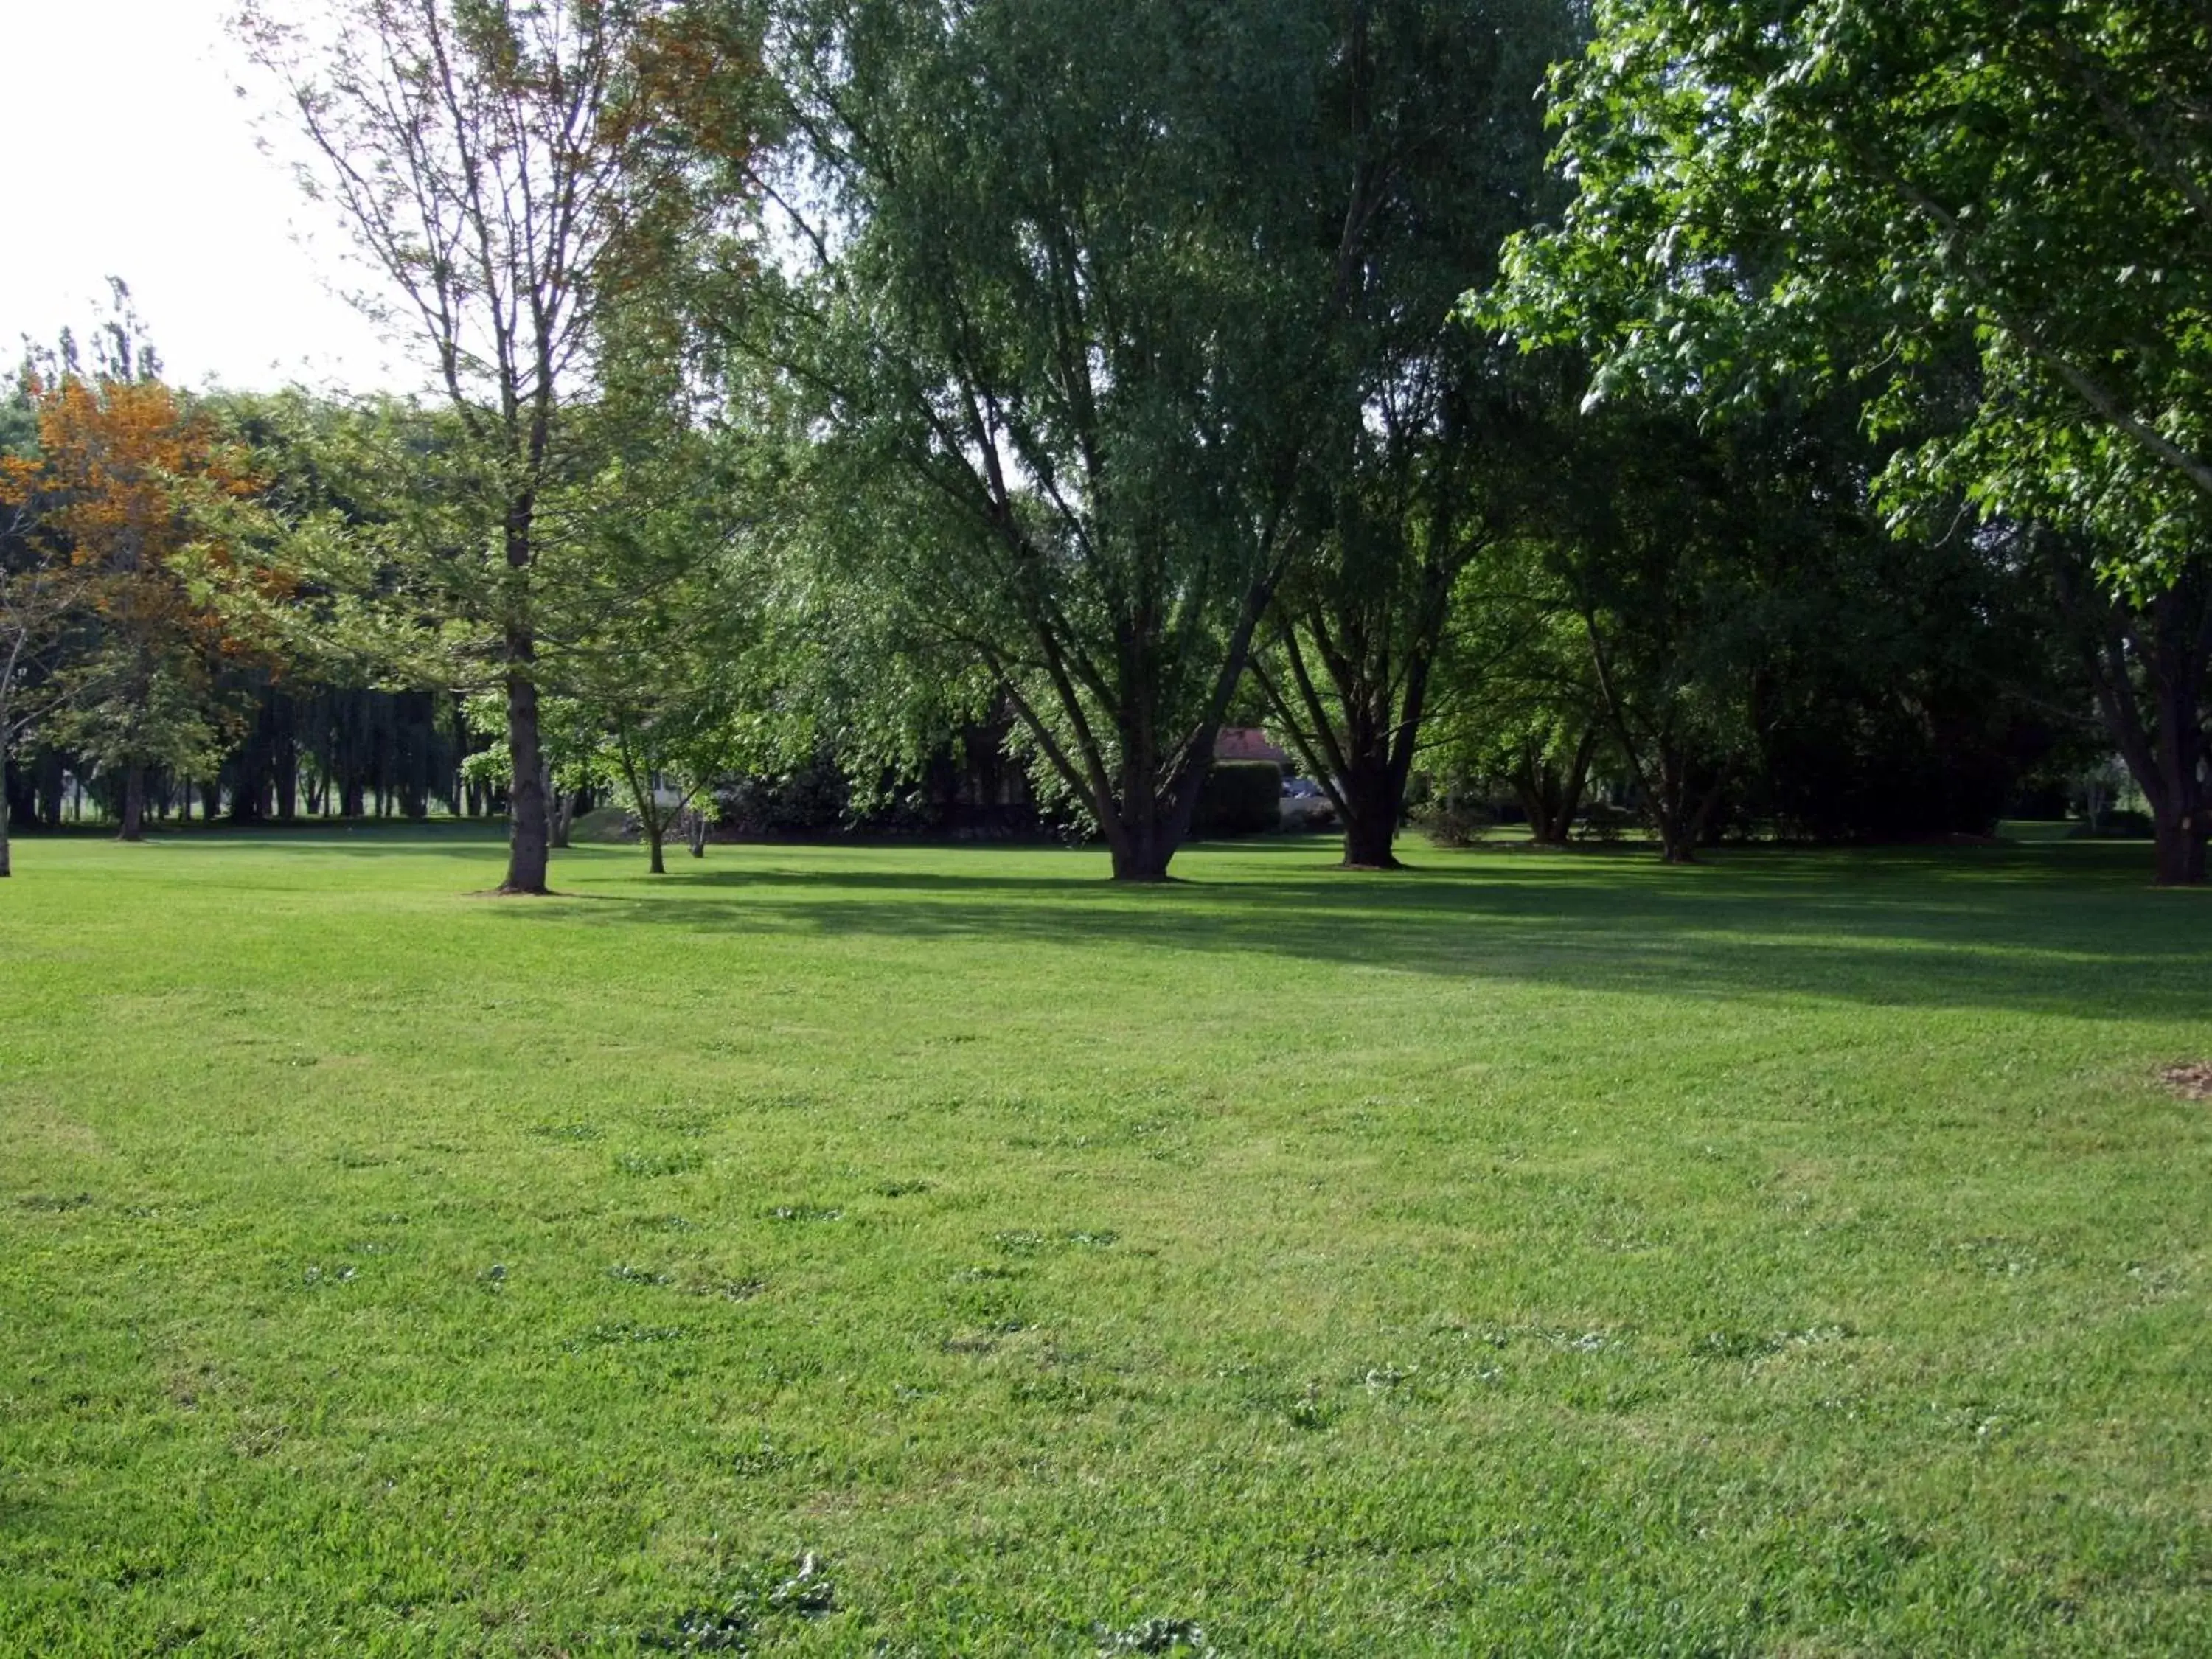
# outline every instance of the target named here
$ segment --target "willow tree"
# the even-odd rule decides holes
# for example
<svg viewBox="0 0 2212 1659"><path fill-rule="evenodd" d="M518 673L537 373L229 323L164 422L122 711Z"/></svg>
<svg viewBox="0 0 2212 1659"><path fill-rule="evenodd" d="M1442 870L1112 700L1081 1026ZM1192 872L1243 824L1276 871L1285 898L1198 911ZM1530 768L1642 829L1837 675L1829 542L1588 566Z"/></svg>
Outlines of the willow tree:
<svg viewBox="0 0 2212 1659"><path fill-rule="evenodd" d="M1294 504L1325 410L1341 403L1343 338L1391 188L1388 162L1355 114L1364 59L1350 44L1370 8L1326 0L795 0L769 66L788 93L787 143L768 181L787 218L779 303L723 319L808 396L832 512L844 513L843 576L898 616L884 633L963 668L1014 714L1039 770L1097 820L1119 880L1162 880L1188 828L1218 730L1270 602L1302 549ZM880 504L863 519L844 507L863 493Z"/></svg>
<svg viewBox="0 0 2212 1659"><path fill-rule="evenodd" d="M700 0L325 0L282 10L250 0L237 23L253 59L281 82L306 146L300 176L309 194L337 210L380 282L359 303L414 342L462 432L475 527L471 550L438 550L441 586L466 600L455 621L479 632L500 670L514 775L507 893L545 892L550 829L539 720L543 551L571 532L561 487L582 471L569 437L574 409L597 393L603 321L629 291L647 279L702 206L688 188L695 151L672 143L661 112L678 100L696 115L690 137L727 160L747 143L740 108L757 62L736 8Z"/></svg>

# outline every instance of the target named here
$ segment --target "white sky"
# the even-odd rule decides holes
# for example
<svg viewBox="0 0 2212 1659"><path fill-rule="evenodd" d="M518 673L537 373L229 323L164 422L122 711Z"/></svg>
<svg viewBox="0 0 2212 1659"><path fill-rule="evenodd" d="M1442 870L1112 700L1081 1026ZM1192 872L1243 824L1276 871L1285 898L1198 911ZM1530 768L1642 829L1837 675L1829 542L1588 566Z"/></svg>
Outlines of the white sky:
<svg viewBox="0 0 2212 1659"><path fill-rule="evenodd" d="M344 232L326 210L302 198L288 171L255 149L253 116L272 109L272 94L222 32L231 0L0 0L0 153L7 161L0 192L0 371L13 368L24 333L49 343L65 324L82 336L106 312L106 278L125 278L174 383L264 390L289 383L405 390L421 382L403 347L386 343L335 291L352 279Z"/></svg>

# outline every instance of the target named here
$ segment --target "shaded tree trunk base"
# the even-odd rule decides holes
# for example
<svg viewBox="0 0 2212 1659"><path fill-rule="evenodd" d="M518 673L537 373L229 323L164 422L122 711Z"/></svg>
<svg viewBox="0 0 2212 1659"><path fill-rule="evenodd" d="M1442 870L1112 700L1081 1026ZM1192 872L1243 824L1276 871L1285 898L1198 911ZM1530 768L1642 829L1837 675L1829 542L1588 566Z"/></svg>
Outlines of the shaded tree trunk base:
<svg viewBox="0 0 2212 1659"><path fill-rule="evenodd" d="M1402 868L1395 853L1397 801L1386 787L1375 793L1379 798L1363 804L1356 800L1350 803L1354 808L1346 825L1342 869L1385 871Z"/></svg>
<svg viewBox="0 0 2212 1659"><path fill-rule="evenodd" d="M2189 826L2156 825L2154 884L2160 888L2202 887L2207 882L2207 842Z"/></svg>
<svg viewBox="0 0 2212 1659"><path fill-rule="evenodd" d="M1169 834L1164 827L1154 826L1143 832L1133 833L1125 830L1110 840L1112 879L1118 884L1138 885L1165 884L1173 879L1169 873L1170 864L1182 843L1182 837Z"/></svg>

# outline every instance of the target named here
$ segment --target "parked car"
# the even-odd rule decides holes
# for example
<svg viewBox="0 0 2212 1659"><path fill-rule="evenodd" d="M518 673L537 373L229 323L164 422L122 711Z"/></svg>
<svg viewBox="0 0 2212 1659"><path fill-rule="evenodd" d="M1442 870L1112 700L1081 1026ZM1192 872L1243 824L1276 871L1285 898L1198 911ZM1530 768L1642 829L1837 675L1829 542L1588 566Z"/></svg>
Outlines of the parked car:
<svg viewBox="0 0 2212 1659"><path fill-rule="evenodd" d="M1325 799L1325 792L1320 785L1313 780L1294 777L1285 778L1281 789L1282 798L1285 799Z"/></svg>

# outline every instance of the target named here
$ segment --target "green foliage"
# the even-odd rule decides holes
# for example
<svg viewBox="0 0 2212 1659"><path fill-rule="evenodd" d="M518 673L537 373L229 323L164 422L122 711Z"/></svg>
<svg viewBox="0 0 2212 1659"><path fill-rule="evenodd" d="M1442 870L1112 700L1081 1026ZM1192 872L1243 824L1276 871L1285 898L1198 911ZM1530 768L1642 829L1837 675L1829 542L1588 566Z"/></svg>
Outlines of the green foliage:
<svg viewBox="0 0 2212 1659"><path fill-rule="evenodd" d="M1577 341L1599 362L1593 400L1641 382L1760 405L1803 373L1852 379L1877 393L1876 422L1905 441L1881 483L1894 510L1946 514L1962 492L1984 515L2046 518L2097 537L2116 578L2160 584L2202 552L2212 514L2212 223L2202 87L2212 29L2201 9L2168 0L1802 0L1753 7L1690 0L1600 0L1595 44L1554 81L1560 161L1579 190L1558 230L1517 245L1503 291L1474 308L1484 322L1531 339Z"/></svg>
<svg viewBox="0 0 2212 1659"><path fill-rule="evenodd" d="M1345 381L1370 261L1397 259L1418 236L1381 183L1402 171L1364 148L1380 129L1358 118L1367 15L1312 0L1145 0L1104 9L1077 0L996 0L961 7L918 0L795 5L771 66L789 85L791 241L820 256L728 324L804 392L797 412L825 438L813 459L818 534L842 597L821 607L865 641L890 644L872 678L893 696L924 682L1011 701L1041 769L1090 811L1131 877L1163 873L1265 608L1296 550L1291 514L1303 468L1325 431L1356 423L1361 398ZM1433 137L1407 120L1393 154ZM1378 8L1395 25L1427 12Z"/></svg>
<svg viewBox="0 0 2212 1659"><path fill-rule="evenodd" d="M1411 814L1414 824L1434 847L1445 849L1463 849L1479 843L1495 826L1496 816L1486 804L1455 793L1424 803Z"/></svg>

